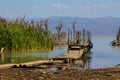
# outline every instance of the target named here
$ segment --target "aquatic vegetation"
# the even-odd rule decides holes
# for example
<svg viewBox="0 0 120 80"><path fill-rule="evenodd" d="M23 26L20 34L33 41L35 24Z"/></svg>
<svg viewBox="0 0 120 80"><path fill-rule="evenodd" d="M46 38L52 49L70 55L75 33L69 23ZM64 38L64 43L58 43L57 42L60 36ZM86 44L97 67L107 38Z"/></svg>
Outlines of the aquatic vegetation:
<svg viewBox="0 0 120 80"><path fill-rule="evenodd" d="M38 23L34 23L33 21L29 22L27 22L23 19L16 19L15 21L11 21L9 22L6 20L2 18L0 18L0 48L4 47L6 51L32 51L41 50L52 49L53 47L52 34L48 29L48 25L45 25L45 29L44 27L40 22Z"/></svg>

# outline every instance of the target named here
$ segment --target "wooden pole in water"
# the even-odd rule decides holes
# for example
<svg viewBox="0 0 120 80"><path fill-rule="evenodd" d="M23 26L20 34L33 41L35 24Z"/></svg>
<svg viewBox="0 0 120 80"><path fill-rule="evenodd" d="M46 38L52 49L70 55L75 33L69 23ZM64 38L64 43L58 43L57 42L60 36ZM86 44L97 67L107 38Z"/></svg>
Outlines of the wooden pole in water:
<svg viewBox="0 0 120 80"><path fill-rule="evenodd" d="M68 46L69 44L69 27L68 29Z"/></svg>
<svg viewBox="0 0 120 80"><path fill-rule="evenodd" d="M73 42L74 44L76 39L74 38L76 38L75 34L76 30L75 29L76 23L74 22L72 23L73 35Z"/></svg>
<svg viewBox="0 0 120 80"><path fill-rule="evenodd" d="M119 39L119 32L118 30L116 37L116 40L118 43Z"/></svg>
<svg viewBox="0 0 120 80"><path fill-rule="evenodd" d="M119 29L118 33L119 31L118 35L119 43L120 41L120 27Z"/></svg>
<svg viewBox="0 0 120 80"><path fill-rule="evenodd" d="M92 33L90 31L90 42L92 39Z"/></svg>
<svg viewBox="0 0 120 80"><path fill-rule="evenodd" d="M85 39L85 30L83 28L83 42Z"/></svg>
<svg viewBox="0 0 120 80"><path fill-rule="evenodd" d="M69 31L69 27L68 29L68 51L67 51L69 54L69 45L70 43L69 36L70 38L69 34L70 36Z"/></svg>
<svg viewBox="0 0 120 80"><path fill-rule="evenodd" d="M0 57L2 62L4 62L4 51L3 53L4 49L2 46L0 53Z"/></svg>
<svg viewBox="0 0 120 80"><path fill-rule="evenodd" d="M80 42L81 33L82 32L78 31L76 33L76 43L79 44Z"/></svg>
<svg viewBox="0 0 120 80"><path fill-rule="evenodd" d="M71 38L70 43L70 44L74 42L73 41L72 30L70 30L71 35L70 33Z"/></svg>
<svg viewBox="0 0 120 80"><path fill-rule="evenodd" d="M87 31L87 40L90 41L91 41L91 35L90 31Z"/></svg>

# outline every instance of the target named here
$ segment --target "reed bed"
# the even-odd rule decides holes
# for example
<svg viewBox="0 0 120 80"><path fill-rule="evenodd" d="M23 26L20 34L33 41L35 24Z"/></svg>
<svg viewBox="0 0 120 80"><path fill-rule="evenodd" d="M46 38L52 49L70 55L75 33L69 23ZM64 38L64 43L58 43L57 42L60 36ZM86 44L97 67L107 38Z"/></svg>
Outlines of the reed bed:
<svg viewBox="0 0 120 80"><path fill-rule="evenodd" d="M37 23L32 22L34 21L28 22L23 19L17 19L13 21L8 21L0 17L0 50L3 46L4 47L6 51L21 51L19 52L28 51L44 50L48 49L46 50L49 50L53 48L53 41L51 35L52 37L52 33L47 29L49 28L45 29L47 28L44 28L49 26L47 24L45 27L40 24L40 23L41 22Z"/></svg>

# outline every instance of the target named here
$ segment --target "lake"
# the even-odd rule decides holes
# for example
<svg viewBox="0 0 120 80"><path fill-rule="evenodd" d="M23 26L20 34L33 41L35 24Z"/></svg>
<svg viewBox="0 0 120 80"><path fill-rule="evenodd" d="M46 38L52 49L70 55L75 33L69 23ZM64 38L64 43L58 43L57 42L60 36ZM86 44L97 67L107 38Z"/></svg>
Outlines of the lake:
<svg viewBox="0 0 120 80"><path fill-rule="evenodd" d="M92 51L92 56L91 54L92 58L92 59L90 63L90 68L100 68L109 67L113 67L117 65L118 64L120 64L120 47L114 47L110 45L110 42L113 40L115 40L115 36L93 36L93 37L92 41L94 45Z"/></svg>
<svg viewBox="0 0 120 80"><path fill-rule="evenodd" d="M115 36L93 36L92 40L93 44L93 48L91 49L91 53L87 55L90 57L85 57L83 60L84 64L83 68L87 69L90 68L90 69L97 68L113 67L114 67L119 64L120 64L120 47L114 47L110 45L110 42L115 39ZM67 53L67 46L57 46L51 51L46 51L42 52L44 51L39 52L23 53L14 53L16 54L11 53L5 54L4 60L1 60L0 62L1 64L6 63L10 63L12 61L15 63L20 63L32 61L41 60L47 59L63 55L66 53Z"/></svg>

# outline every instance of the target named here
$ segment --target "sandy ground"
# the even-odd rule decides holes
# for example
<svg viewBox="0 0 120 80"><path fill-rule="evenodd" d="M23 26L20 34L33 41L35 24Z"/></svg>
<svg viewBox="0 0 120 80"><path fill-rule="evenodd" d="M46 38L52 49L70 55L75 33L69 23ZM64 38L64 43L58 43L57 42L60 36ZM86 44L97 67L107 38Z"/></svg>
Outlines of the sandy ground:
<svg viewBox="0 0 120 80"><path fill-rule="evenodd" d="M113 68L99 69L83 70L71 70L67 69L63 70L58 70L54 72L45 72L40 70L42 69L34 68L14 68L10 69L1 69L0 72L0 80L120 80L120 68Z"/></svg>

